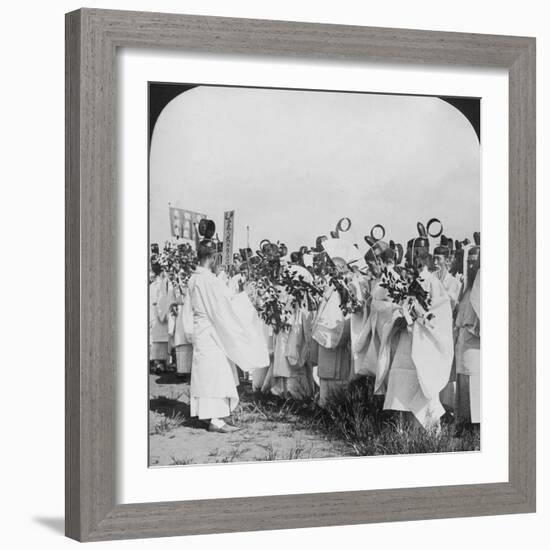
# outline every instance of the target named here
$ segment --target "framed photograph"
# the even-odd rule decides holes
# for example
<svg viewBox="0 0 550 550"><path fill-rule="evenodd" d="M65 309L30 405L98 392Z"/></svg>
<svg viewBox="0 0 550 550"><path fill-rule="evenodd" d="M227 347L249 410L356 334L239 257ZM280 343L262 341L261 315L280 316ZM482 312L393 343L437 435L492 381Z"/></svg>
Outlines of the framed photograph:
<svg viewBox="0 0 550 550"><path fill-rule="evenodd" d="M66 17L66 535L87 541L531 512L535 509L535 44L532 38L84 9Z"/></svg>

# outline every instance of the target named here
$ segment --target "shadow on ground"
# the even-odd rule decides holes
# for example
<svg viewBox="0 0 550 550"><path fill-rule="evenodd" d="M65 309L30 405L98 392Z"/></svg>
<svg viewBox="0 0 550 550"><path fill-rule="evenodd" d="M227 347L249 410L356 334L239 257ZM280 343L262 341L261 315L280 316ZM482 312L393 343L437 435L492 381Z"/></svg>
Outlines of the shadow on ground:
<svg viewBox="0 0 550 550"><path fill-rule="evenodd" d="M62 517L34 517L33 520L37 523L45 527L58 534L64 535L65 531L65 519Z"/></svg>

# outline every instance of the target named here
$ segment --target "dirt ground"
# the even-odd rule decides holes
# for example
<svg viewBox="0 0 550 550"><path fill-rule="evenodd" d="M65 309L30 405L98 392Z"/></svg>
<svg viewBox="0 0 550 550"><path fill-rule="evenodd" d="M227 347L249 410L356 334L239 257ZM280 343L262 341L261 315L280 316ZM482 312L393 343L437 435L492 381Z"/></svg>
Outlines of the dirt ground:
<svg viewBox="0 0 550 550"><path fill-rule="evenodd" d="M298 417L287 411L283 414L272 414L262 407L247 381L239 387L240 402L231 420L243 429L231 434L210 433L200 421L189 418L189 385L173 374L150 375L149 396L150 400L149 429L150 466L161 466L214 463L305 459L343 456L350 453L339 441L331 441L322 435L302 426Z"/></svg>

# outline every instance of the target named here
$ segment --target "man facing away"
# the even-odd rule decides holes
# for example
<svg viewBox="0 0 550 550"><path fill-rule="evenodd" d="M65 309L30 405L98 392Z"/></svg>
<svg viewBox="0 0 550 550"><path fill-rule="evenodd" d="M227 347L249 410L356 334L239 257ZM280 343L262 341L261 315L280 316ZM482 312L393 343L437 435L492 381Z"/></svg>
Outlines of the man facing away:
<svg viewBox="0 0 550 550"><path fill-rule="evenodd" d="M237 390L238 380L235 363L245 371L269 365L267 345L238 314L227 287L212 271L215 261L216 252L210 241L203 241L199 244L197 252L199 264L190 279L188 286L193 316L193 356L191 372L190 403L191 415L209 422L209 431L228 433L239 429L226 423L223 419L229 416L239 402Z"/></svg>

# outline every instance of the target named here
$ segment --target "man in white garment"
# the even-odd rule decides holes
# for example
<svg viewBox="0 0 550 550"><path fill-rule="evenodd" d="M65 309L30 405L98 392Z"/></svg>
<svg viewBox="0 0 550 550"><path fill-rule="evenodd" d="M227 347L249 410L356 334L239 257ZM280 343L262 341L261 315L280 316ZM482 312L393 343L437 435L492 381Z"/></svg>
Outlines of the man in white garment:
<svg viewBox="0 0 550 550"><path fill-rule="evenodd" d="M375 393L384 395L387 370L390 358L390 338L399 306L392 301L387 291L382 285L385 279L392 277L396 280L401 279L395 268L396 252L387 245L375 260L371 254L366 254L369 261L369 268L372 274L369 309L359 331L353 347L354 355L354 371L356 375L375 377ZM379 273L376 279L374 272ZM381 278L384 272L384 279Z"/></svg>
<svg viewBox="0 0 550 550"><path fill-rule="evenodd" d="M176 301L173 287L160 265L156 262L151 262L151 268L155 279L150 283L149 296L150 307L149 318L150 340L150 361L152 370L157 373L166 370L170 352L169 345L170 336L168 324L170 307Z"/></svg>
<svg viewBox="0 0 550 550"><path fill-rule="evenodd" d="M455 350L456 364L456 382L455 415L460 424L465 423L479 425L480 421L480 250L479 246L467 246L464 252L464 289L457 309L456 324L457 337Z"/></svg>
<svg viewBox="0 0 550 550"><path fill-rule="evenodd" d="M329 282L332 277L328 277L326 290L314 320L312 338L318 344L317 365L317 372L319 380L319 406L324 407L334 398L343 392L352 378L352 347L355 342L355 336L359 331L363 320L364 306L364 282L359 274L357 265L361 261L359 250L349 242L339 238L334 238L323 241L322 246L330 258L334 267L343 278L340 283L356 298L357 306L356 311L344 314L342 307L342 298L336 286ZM349 265L356 265L358 270L354 274L350 269Z"/></svg>
<svg viewBox="0 0 550 550"><path fill-rule="evenodd" d="M449 272L450 264L450 249L444 245L439 245L434 250L434 263L436 270L436 275L443 285L449 297L451 304L451 309L454 311L456 307L461 289L461 282Z"/></svg>
<svg viewBox="0 0 550 550"><path fill-rule="evenodd" d="M286 305L290 320L290 330L282 330L274 336L273 347L273 362L264 380L262 387L263 391L269 391L275 395L301 400L308 398L314 393L314 386L312 368L307 362L311 338L311 327L312 317L306 298L299 304L293 304L291 296L281 286L280 293L281 299ZM295 279L302 278L305 283L313 284L313 278L309 271L301 264L301 255L294 251L291 255L291 263L288 267L288 274Z"/></svg>
<svg viewBox="0 0 550 550"><path fill-rule="evenodd" d="M246 371L267 366L269 362L268 350L264 339L258 337L251 324L244 320L236 307L237 295L232 299L226 285L212 273L216 252L210 241L204 241L199 244L197 252L199 264L190 279L188 286L193 316L193 356L191 372L190 403L191 415L209 422L209 431L224 433L229 433L239 428L228 424L225 420L235 408L239 400L237 391L238 379L236 374L235 363Z"/></svg>
<svg viewBox="0 0 550 550"><path fill-rule="evenodd" d="M192 343L193 323L193 315L188 292L186 286L181 294L181 292L176 293L177 306L174 330L174 342L176 357L176 375L189 382L191 370L193 349Z"/></svg>
<svg viewBox="0 0 550 550"><path fill-rule="evenodd" d="M440 400L440 392L448 382L453 358L452 316L449 298L440 281L428 270L431 260L429 253L421 252L413 257L420 276L419 282L428 294L431 303L428 313L432 313L432 318L428 320L425 316L416 320L408 319L406 328L400 331L398 344L389 369L386 398L384 404L385 409L412 413L418 422L425 428L438 428L440 418L445 412ZM405 319L409 316L404 311Z"/></svg>
<svg viewBox="0 0 550 550"><path fill-rule="evenodd" d="M452 312L454 313L457 307L462 287L462 281L457 277L450 273L450 269L452 261L451 256L451 248L446 244L441 244L434 249L434 264L436 269L435 274L442 284L449 297ZM456 384L456 366L453 360L449 381L440 394L440 399L445 408L452 414L455 406ZM445 241L442 236L442 243Z"/></svg>

